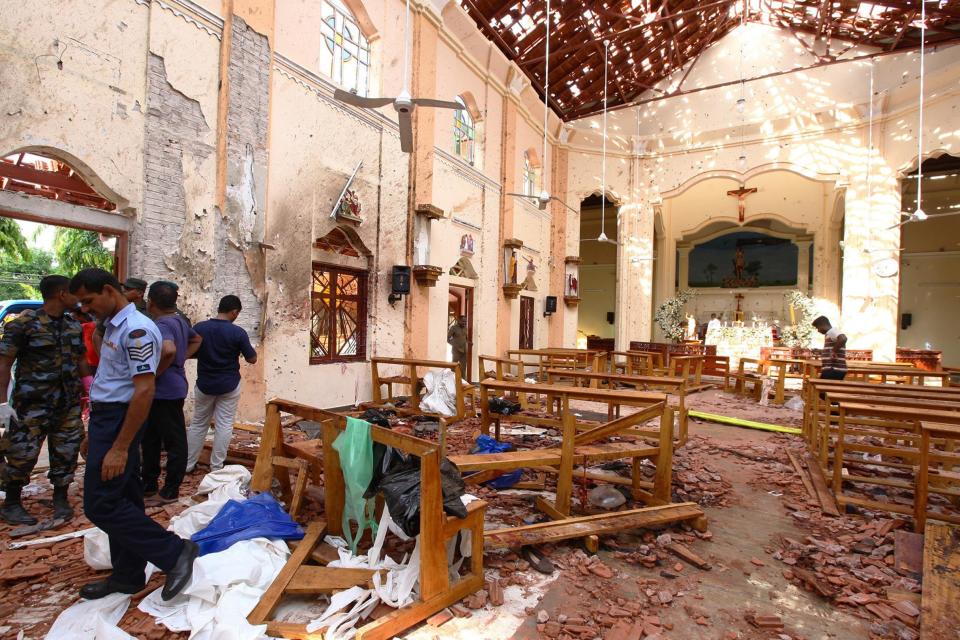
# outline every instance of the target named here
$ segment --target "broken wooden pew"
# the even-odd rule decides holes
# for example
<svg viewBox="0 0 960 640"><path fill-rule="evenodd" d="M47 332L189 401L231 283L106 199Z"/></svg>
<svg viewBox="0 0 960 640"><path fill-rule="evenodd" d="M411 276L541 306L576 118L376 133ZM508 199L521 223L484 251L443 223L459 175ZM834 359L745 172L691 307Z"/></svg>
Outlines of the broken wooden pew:
<svg viewBox="0 0 960 640"><path fill-rule="evenodd" d="M460 519L444 514L440 472L440 454L438 444L375 426L370 426L372 440L419 458L421 475L419 596L414 602L368 622L357 630L357 640L386 640L483 587L483 528L485 504L482 500L467 504L467 518ZM271 618L285 596L330 593L356 585L367 586L374 575L372 571L332 568L309 564L322 555L315 553L325 534L343 535L342 519L345 499L345 483L338 454L332 444L346 425L346 417L340 414L284 400L271 400L268 404L268 419L281 411L319 422L323 429L323 459L325 487L325 522L310 522L305 538L299 542L283 568L247 618L252 625L267 625L267 635L295 639L317 637L323 632L306 633L306 624L283 622ZM469 531L473 539L468 573L451 582L448 571L446 543L463 529ZM275 466L271 463L275 451L282 448L282 440L278 442L279 420L274 429L266 430L260 451L265 464L258 466L251 486L269 488Z"/></svg>

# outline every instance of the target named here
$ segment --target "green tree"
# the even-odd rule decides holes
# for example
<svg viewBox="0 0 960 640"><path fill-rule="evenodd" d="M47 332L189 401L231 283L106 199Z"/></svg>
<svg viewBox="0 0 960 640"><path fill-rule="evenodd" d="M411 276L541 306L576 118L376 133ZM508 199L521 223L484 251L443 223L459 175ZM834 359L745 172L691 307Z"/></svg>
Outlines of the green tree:
<svg viewBox="0 0 960 640"><path fill-rule="evenodd" d="M92 267L99 267L109 271L113 269L114 257L103 245L97 232L72 228L58 227L54 240L54 256L58 270L68 277L85 268Z"/></svg>
<svg viewBox="0 0 960 640"><path fill-rule="evenodd" d="M41 278L52 272L53 256L50 252L35 248L29 251L29 257L26 261L0 252L0 299L40 299L40 293L37 287Z"/></svg>
<svg viewBox="0 0 960 640"><path fill-rule="evenodd" d="M27 245L27 241L22 232L17 222L13 219L5 217L0 217L0 256L13 258L17 257L25 261L29 258L29 249Z"/></svg>

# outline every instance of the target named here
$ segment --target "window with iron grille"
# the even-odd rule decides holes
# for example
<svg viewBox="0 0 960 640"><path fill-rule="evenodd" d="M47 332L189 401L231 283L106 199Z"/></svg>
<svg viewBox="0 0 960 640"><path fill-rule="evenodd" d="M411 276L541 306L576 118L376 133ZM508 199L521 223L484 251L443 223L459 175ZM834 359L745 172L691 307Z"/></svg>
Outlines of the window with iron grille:
<svg viewBox="0 0 960 640"><path fill-rule="evenodd" d="M462 159L472 165L474 164L475 133L475 126L473 118L463 99L458 96L454 100L463 107L454 112L454 153Z"/></svg>
<svg viewBox="0 0 960 640"><path fill-rule="evenodd" d="M333 265L314 263L311 293L310 364L319 364L350 361L362 361L365 357L367 272Z"/></svg>
<svg viewBox="0 0 960 640"><path fill-rule="evenodd" d="M358 96L367 96L369 89L370 47L351 11L338 0L322 0L321 5L321 36L322 40L319 65L321 72L346 90L355 92Z"/></svg>

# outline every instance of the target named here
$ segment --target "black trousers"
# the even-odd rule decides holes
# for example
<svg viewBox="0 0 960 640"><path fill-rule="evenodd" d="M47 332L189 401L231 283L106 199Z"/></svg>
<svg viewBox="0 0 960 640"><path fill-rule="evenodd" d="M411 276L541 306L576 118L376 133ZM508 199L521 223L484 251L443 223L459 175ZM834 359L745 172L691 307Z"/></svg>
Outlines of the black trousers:
<svg viewBox="0 0 960 640"><path fill-rule="evenodd" d="M139 451L141 430L130 445L126 465L121 475L108 481L101 480L102 460L112 446L120 430L128 408L127 403L93 403L88 430L88 451L84 480L84 511L87 518L108 535L113 569L112 580L127 585L143 585L145 581L145 567L149 561L165 572L173 567L183 548L183 542L179 537L163 528L145 514L140 476L140 460Z"/></svg>
<svg viewBox="0 0 960 640"><path fill-rule="evenodd" d="M161 471L161 450L167 451L167 459L164 485L159 494L167 498L177 498L185 474L188 450L185 421L183 411L184 400L162 400L154 399L143 432L142 445L142 475L143 486L146 491L156 491Z"/></svg>
<svg viewBox="0 0 960 640"><path fill-rule="evenodd" d="M820 379L831 380L844 380L846 373L845 369L843 371L832 369L823 369L820 375Z"/></svg>

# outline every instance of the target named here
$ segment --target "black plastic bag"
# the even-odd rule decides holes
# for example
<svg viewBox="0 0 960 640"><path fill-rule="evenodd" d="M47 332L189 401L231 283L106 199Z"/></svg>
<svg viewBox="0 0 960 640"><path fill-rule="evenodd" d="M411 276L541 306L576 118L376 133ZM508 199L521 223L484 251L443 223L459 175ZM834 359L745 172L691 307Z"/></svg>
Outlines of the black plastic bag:
<svg viewBox="0 0 960 640"><path fill-rule="evenodd" d="M517 402L511 401L501 397L494 397L489 400L488 407L490 412L505 415L510 415L521 411L521 405Z"/></svg>
<svg viewBox="0 0 960 640"><path fill-rule="evenodd" d="M412 537L420 533L420 502L421 496L420 459L414 455L396 462L382 478L380 486L392 518L405 534ZM443 501L443 508L446 513L462 519L467 516L467 510L460 498L465 492L465 486L458 467L446 459L442 459L440 467Z"/></svg>
<svg viewBox="0 0 960 640"><path fill-rule="evenodd" d="M390 429L390 425L388 413L375 408L368 408L359 418L371 424L373 424Z"/></svg>

